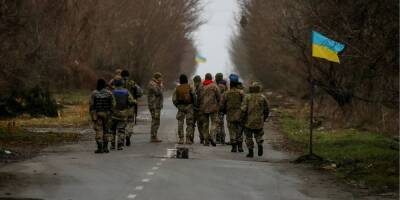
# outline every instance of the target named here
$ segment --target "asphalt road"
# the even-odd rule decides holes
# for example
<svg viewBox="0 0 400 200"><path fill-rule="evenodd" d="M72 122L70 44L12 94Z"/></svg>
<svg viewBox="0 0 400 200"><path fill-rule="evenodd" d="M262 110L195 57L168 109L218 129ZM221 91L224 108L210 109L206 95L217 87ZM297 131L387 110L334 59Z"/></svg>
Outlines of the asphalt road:
<svg viewBox="0 0 400 200"><path fill-rule="evenodd" d="M293 158L285 153L273 150L267 143L265 147L265 156L252 159L245 158L245 153L229 153L230 146L205 147L197 143L190 147L190 159L185 160L165 158L167 148L175 148L177 122L175 118L176 110L171 103L171 98L166 98L159 135L165 142L158 144L149 143L149 114L143 106L140 121L135 128L135 134L133 138L133 145L121 151L113 151L108 154L94 155L95 146L93 142L82 142L78 144L49 148L42 152L38 157L18 163L10 164L0 168L0 173L7 173L12 174L13 180L6 187L0 188L0 199L12 198L17 199L74 200L123 200L127 199L150 200L164 199L169 200L201 200L205 199L216 200L254 200L341 199L353 199L352 194L343 191L329 182L318 176L313 178L314 182L308 181L308 171L287 162ZM266 134L272 133L266 124ZM88 129L87 134L93 134Z"/></svg>

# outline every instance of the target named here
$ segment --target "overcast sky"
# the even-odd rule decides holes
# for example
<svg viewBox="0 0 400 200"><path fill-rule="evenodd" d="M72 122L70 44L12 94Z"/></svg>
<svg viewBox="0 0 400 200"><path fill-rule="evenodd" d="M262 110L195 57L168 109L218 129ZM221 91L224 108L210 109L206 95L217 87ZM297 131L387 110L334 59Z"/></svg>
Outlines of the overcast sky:
<svg viewBox="0 0 400 200"><path fill-rule="evenodd" d="M238 11L238 8L236 0L203 0L205 7L202 17L207 21L195 34L195 43L201 55L207 58L207 62L198 65L197 72L196 74L198 74L204 77L205 73L209 72L214 75L219 72L222 72L226 76L232 72L232 67L229 56L229 41L235 26L235 15Z"/></svg>

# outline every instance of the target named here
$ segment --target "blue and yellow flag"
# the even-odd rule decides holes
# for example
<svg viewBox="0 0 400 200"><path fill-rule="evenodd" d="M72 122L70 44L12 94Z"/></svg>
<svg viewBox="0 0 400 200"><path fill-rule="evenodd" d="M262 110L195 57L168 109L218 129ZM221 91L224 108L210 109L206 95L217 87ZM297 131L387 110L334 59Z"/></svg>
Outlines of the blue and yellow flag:
<svg viewBox="0 0 400 200"><path fill-rule="evenodd" d="M198 63L206 63L207 61L207 59L203 56L199 54L197 54L195 58L195 61Z"/></svg>
<svg viewBox="0 0 400 200"><path fill-rule="evenodd" d="M339 56L338 58L338 53L339 53L344 50L345 46L345 45L330 39L326 37L320 33L313 31L312 34L312 56L325 59L329 61L340 63Z"/></svg>

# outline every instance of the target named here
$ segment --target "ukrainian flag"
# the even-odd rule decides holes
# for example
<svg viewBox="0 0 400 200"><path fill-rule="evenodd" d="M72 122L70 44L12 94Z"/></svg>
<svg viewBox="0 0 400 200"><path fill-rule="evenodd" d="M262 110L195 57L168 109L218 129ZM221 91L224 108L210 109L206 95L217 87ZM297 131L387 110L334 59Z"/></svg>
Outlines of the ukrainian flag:
<svg viewBox="0 0 400 200"><path fill-rule="evenodd" d="M340 63L339 56L338 58L338 53L339 53L344 50L345 46L345 45L330 39L326 37L320 33L313 30L312 35L312 56L315 57L322 58L333 62Z"/></svg>
<svg viewBox="0 0 400 200"><path fill-rule="evenodd" d="M207 59L203 56L199 54L197 54L195 58L195 61L198 63L206 63L207 61Z"/></svg>

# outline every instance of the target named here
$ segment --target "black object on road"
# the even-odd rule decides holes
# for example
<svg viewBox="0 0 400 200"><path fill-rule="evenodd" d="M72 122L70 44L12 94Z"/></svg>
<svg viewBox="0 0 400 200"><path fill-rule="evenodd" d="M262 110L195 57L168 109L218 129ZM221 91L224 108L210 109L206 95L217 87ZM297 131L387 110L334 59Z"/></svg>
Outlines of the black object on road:
<svg viewBox="0 0 400 200"><path fill-rule="evenodd" d="M176 157L179 159L188 159L189 157L189 149L185 147L177 147L177 153Z"/></svg>

